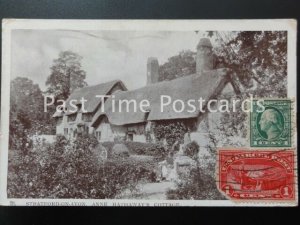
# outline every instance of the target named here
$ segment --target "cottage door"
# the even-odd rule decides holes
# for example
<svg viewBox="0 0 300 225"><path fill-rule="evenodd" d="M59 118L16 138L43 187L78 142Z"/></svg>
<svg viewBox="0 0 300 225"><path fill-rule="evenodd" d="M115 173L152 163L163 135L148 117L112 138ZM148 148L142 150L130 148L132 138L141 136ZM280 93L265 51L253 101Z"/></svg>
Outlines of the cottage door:
<svg viewBox="0 0 300 225"><path fill-rule="evenodd" d="M133 141L133 133L128 133L127 136L127 141Z"/></svg>

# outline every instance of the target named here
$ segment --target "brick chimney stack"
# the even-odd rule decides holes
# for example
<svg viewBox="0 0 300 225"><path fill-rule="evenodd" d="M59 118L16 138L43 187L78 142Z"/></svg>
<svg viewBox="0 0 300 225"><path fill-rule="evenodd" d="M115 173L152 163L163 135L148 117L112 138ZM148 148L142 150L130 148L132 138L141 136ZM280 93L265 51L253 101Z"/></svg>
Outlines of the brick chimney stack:
<svg viewBox="0 0 300 225"><path fill-rule="evenodd" d="M201 38L197 46L196 65L196 73L200 74L206 71L212 70L214 66L214 59L212 49L212 45L209 38Z"/></svg>
<svg viewBox="0 0 300 225"><path fill-rule="evenodd" d="M159 72L158 74L159 66L158 59L154 57L149 57L147 61L147 85L150 84L156 83L158 82Z"/></svg>

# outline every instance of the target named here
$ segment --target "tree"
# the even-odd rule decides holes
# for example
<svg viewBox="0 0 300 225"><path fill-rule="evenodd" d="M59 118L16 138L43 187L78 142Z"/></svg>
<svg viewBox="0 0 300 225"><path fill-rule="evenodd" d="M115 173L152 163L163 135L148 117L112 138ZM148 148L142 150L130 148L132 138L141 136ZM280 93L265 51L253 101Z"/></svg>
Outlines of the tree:
<svg viewBox="0 0 300 225"><path fill-rule="evenodd" d="M33 83L33 81L27 78L22 77L18 77L11 81L10 96L10 146L17 148L23 148L29 143L28 136L37 133L51 133L54 127L49 122L51 115L44 112L44 99L43 94L38 85Z"/></svg>
<svg viewBox="0 0 300 225"><path fill-rule="evenodd" d="M214 47L214 53L217 59L217 67L224 67L232 69L233 72L241 85L244 87L243 92L255 94L256 97L286 97L287 71L287 31L257 31L235 32L229 32L209 31L206 35L216 40ZM170 57L166 63L161 65L159 69L159 81L169 80L195 73L195 65L196 67L195 57L196 53L189 50L185 50L174 56Z"/></svg>
<svg viewBox="0 0 300 225"><path fill-rule="evenodd" d="M58 58L54 60L51 68L51 74L47 79L46 84L48 87L46 92L50 95L54 95L56 102L58 99L65 100L69 97L70 93L77 88L80 88L88 85L85 81L86 76L86 72L82 68L81 63L82 57L75 53L70 51L64 51L60 53Z"/></svg>
<svg viewBox="0 0 300 225"><path fill-rule="evenodd" d="M39 87L38 84L34 84L33 81L27 78L23 77L18 77L11 81L11 95L10 104L14 112L24 111L27 115L31 115L30 118L40 120L43 116L42 111L43 113L43 97L42 92Z"/></svg>
<svg viewBox="0 0 300 225"><path fill-rule="evenodd" d="M183 143L184 136L187 131L194 126L195 122L193 119L187 119L183 121L178 121L170 120L157 122L153 130L155 137L158 141L162 141L165 140L169 148L170 147L175 143L177 142L179 143Z"/></svg>
<svg viewBox="0 0 300 225"><path fill-rule="evenodd" d="M232 83L236 84L242 92L236 96L231 96L231 98L238 98L242 100L248 98L251 94L255 97L287 97L287 31L256 31L234 32L230 32L208 31L205 35L215 40L213 52L216 57L216 68L226 67L232 69ZM241 111L236 112L222 113L221 123L216 130L218 134L214 133L210 133L211 143L215 143L219 140L223 141L225 145L235 144L242 145L242 143L233 143L234 140L230 140L229 137L235 137L240 136L246 139L246 128L245 123L247 117L245 113ZM195 71L195 53L190 51L183 51L177 55L169 58L168 62L160 66L159 71L159 81L174 79L181 76L185 76L191 74ZM187 74L182 72L187 70Z"/></svg>
<svg viewBox="0 0 300 225"><path fill-rule="evenodd" d="M216 36L217 43L218 43L215 49L215 54L217 55L219 63L224 67L232 69L237 78L244 88L244 92L255 94L255 97L286 97L287 93L286 87L287 83L287 31L248 31L246 32L213 32L209 34L212 36Z"/></svg>
<svg viewBox="0 0 300 225"><path fill-rule="evenodd" d="M230 98L239 98L242 100L249 98L250 94L254 97L287 97L287 31L248 31L246 32L211 32L210 35L215 37L218 43L215 52L218 58L219 66L230 68L233 72L233 77L242 91L238 96L233 96ZM221 122L217 127L216 132L212 134L224 145L228 145L243 146L246 139L247 131L247 114L242 111L232 112L232 109L230 113L222 113ZM233 139L230 137L237 137Z"/></svg>
<svg viewBox="0 0 300 225"><path fill-rule="evenodd" d="M184 50L186 51L182 51L177 55L170 57L166 63L160 66L159 71L159 81L167 80L171 80L180 77L188 75L195 73L196 69L196 65L195 58L196 53L189 50Z"/></svg>

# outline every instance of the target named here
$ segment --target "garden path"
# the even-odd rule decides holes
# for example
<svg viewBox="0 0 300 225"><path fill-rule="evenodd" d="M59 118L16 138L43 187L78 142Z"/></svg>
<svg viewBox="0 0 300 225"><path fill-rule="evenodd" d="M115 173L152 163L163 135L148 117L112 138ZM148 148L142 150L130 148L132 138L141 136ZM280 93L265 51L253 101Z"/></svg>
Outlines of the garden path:
<svg viewBox="0 0 300 225"><path fill-rule="evenodd" d="M163 182L149 183L141 184L140 189L139 187L140 192L139 196L136 198L145 199L162 200L166 200L166 194L169 189L174 189L175 187L175 186L174 182L168 181L161 181Z"/></svg>

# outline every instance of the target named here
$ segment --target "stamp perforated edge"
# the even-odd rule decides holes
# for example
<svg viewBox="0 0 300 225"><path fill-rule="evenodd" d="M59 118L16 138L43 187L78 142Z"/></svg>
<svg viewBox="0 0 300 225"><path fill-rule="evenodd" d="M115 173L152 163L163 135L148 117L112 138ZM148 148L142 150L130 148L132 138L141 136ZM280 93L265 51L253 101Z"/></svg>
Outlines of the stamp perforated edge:
<svg viewBox="0 0 300 225"><path fill-rule="evenodd" d="M263 146L251 146L251 112L248 112L247 115L246 120L247 137L246 139L248 144L248 148L259 149L263 150L267 150L271 148L278 149L291 149L295 148L296 151L296 143L295 139L297 131L296 111L295 105L296 99L295 97L274 98L272 98L262 97L260 98L253 98L253 100L279 100L290 100L291 104L291 111L290 115L291 123L291 128L290 126L291 131L290 136L291 134L290 140L291 138L291 146L282 147L268 146L269 147ZM249 104L247 104L247 109L249 109Z"/></svg>
<svg viewBox="0 0 300 225"><path fill-rule="evenodd" d="M263 148L256 149L254 148L245 148L231 147L227 147L217 148L216 164L215 169L215 180L218 191L228 200L236 204L248 204L250 205L254 203L264 204L267 205L272 204L277 205L281 203L284 204L288 204L288 206L298 206L298 172L297 153L296 148L278 148L277 150L270 148L269 149ZM219 152L228 150L235 151L233 150L246 151L258 151L256 152L263 151L278 152L287 150L291 150L294 152L294 156L293 167L295 172L294 173L294 183L295 197L294 199L286 200L279 200L263 199L257 200L259 199L233 199L226 195L220 187L219 184L220 181L219 176L219 158L220 156Z"/></svg>

